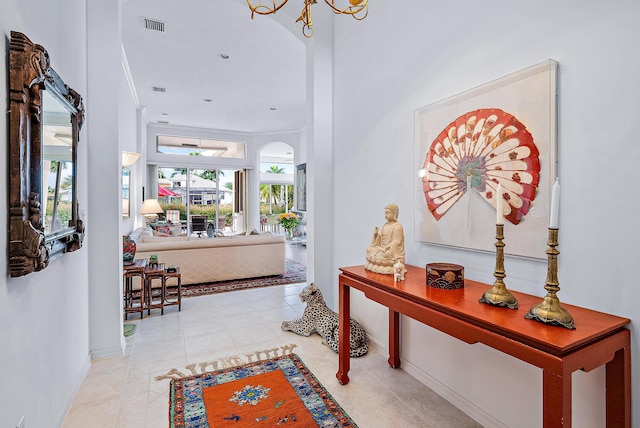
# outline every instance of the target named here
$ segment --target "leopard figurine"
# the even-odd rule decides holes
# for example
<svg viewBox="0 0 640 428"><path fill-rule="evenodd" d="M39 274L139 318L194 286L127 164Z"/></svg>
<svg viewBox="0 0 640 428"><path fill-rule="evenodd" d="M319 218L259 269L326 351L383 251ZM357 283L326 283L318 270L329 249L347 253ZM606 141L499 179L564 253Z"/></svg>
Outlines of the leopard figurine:
<svg viewBox="0 0 640 428"><path fill-rule="evenodd" d="M286 331L290 331L303 336L310 336L311 333L316 332L322 337L326 343L333 351L338 352L339 340L338 327L339 323L338 318L338 314L327 307L321 291L312 283L303 289L299 295L300 300L307 303L301 318L290 321L284 321L281 326L282 330ZM368 351L368 338L365 330L357 321L352 318L350 318L350 357L357 357L365 355Z"/></svg>

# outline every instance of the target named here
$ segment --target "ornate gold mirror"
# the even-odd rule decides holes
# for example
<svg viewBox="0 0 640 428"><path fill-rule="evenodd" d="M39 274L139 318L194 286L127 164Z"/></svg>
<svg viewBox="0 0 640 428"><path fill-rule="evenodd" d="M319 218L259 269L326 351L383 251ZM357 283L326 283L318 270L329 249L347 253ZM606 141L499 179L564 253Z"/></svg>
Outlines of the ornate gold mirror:
<svg viewBox="0 0 640 428"><path fill-rule="evenodd" d="M84 108L81 96L67 85L51 67L47 51L42 46L32 43L23 33L11 32L9 59L9 190L9 225L10 229L9 252L10 276L15 277L44 269L52 259L67 252L74 251L81 247L84 235L84 227L78 216L77 187L77 147L80 131L84 118Z"/></svg>

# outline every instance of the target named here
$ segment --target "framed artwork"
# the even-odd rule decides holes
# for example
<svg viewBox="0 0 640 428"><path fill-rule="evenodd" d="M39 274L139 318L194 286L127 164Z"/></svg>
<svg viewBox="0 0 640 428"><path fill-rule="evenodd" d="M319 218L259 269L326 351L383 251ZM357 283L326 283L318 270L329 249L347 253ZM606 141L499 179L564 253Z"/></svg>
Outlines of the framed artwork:
<svg viewBox="0 0 640 428"><path fill-rule="evenodd" d="M306 188L306 163L296 165L295 186L296 193L295 208L300 211L306 211L307 207Z"/></svg>
<svg viewBox="0 0 640 428"><path fill-rule="evenodd" d="M545 259L551 189L557 175L556 115L557 61L549 60L419 109L415 112L416 170L420 172L416 180L415 223L415 239L424 243L491 252L495 252L495 225L498 220L498 199L502 198L501 205L505 225L504 232L505 254L530 258Z"/></svg>

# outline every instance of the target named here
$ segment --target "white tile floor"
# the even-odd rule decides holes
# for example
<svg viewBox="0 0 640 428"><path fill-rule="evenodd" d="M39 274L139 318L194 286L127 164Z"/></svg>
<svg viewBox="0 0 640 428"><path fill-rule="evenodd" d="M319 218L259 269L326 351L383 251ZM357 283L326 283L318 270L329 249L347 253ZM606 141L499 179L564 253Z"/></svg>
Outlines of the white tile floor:
<svg viewBox="0 0 640 428"><path fill-rule="evenodd" d="M294 350L360 428L409 427L480 427L477 423L425 386L400 369L388 368L386 357L372 349L365 357L352 359L351 382L343 387L334 376L337 370L337 354L321 343L322 339L315 334L308 338L280 330L281 321L300 317L304 308L297 296L304 284L287 285L253 289L184 299L181 313L175 307L165 308L165 316L154 313L143 320L128 320L137 324L137 332L127 339L126 355L93 361L88 374L63 424L63 428L99 428L104 427L155 428L168 426L168 380L157 381L153 378L174 368L183 369L187 365L292 344L298 345Z"/></svg>

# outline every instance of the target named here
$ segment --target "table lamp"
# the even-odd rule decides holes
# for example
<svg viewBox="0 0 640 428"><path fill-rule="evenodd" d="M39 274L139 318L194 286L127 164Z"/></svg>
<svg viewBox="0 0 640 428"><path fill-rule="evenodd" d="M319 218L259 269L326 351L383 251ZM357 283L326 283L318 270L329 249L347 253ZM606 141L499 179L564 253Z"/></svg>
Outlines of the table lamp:
<svg viewBox="0 0 640 428"><path fill-rule="evenodd" d="M145 219L145 223L149 223L157 219L159 213L163 213L163 210L159 203L157 199L146 199L143 203L141 209L140 214L144 215Z"/></svg>

